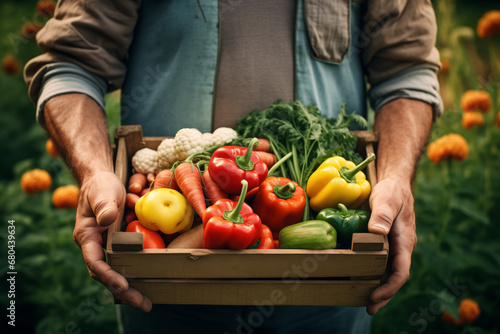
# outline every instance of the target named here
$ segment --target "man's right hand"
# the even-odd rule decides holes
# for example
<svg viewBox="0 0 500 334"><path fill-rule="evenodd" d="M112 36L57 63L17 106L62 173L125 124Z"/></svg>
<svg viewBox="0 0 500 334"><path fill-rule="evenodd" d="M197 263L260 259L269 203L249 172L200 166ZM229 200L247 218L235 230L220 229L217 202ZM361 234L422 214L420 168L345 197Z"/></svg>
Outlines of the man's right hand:
<svg viewBox="0 0 500 334"><path fill-rule="evenodd" d="M126 193L125 188L113 172L113 162L109 142L108 128L105 114L101 107L91 98L83 94L74 93L55 96L47 101L43 112L46 129L49 133L63 159L75 177L80 183L80 195L73 238L82 250L83 256L90 276L101 283L110 290L117 299L135 306L146 312L150 311L152 307L151 301L135 289L130 289L127 280L121 275L113 270L105 261L102 233L114 222L120 220L123 215Z"/></svg>
<svg viewBox="0 0 500 334"><path fill-rule="evenodd" d="M81 189L73 237L75 241L80 247L90 276L108 288L116 298L124 302L129 303L145 312L150 312L152 305L150 299L144 296L138 291L129 287L127 280L121 275L112 269L105 261L102 234L108 226L122 217L125 203L126 192L124 187L113 172L100 172L89 178L81 185Z"/></svg>

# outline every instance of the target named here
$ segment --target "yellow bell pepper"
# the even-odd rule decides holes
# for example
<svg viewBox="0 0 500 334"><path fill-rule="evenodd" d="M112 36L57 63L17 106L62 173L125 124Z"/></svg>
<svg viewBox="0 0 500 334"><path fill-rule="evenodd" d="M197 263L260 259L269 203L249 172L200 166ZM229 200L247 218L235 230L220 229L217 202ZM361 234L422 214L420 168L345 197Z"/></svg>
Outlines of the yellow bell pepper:
<svg viewBox="0 0 500 334"><path fill-rule="evenodd" d="M142 226L153 231L159 230L165 234L172 234L178 232L184 232L190 229L192 225L194 217L194 211L190 203L182 194L175 190L167 188L158 188L149 192L138 200L135 206L135 212Z"/></svg>
<svg viewBox="0 0 500 334"><path fill-rule="evenodd" d="M371 189L370 183L366 179L366 175L360 171L375 159L375 154L370 154L362 163L356 166L353 162L349 161L339 156L332 157L324 161L312 174L309 178L307 183L306 192L310 199L310 207L317 212L326 208L336 208L340 202L350 209L359 208L369 196Z"/></svg>

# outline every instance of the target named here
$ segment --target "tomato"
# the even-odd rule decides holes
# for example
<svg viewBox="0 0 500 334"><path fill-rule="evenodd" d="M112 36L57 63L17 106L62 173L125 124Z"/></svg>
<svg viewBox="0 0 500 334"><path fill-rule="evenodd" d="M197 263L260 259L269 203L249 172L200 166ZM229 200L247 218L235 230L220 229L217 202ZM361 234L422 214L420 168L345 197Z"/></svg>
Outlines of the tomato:
<svg viewBox="0 0 500 334"><path fill-rule="evenodd" d="M135 220L128 224L125 232L137 232L143 234L143 241L144 249L152 249L165 248L165 244L162 237L158 232L152 231L142 226L139 220Z"/></svg>

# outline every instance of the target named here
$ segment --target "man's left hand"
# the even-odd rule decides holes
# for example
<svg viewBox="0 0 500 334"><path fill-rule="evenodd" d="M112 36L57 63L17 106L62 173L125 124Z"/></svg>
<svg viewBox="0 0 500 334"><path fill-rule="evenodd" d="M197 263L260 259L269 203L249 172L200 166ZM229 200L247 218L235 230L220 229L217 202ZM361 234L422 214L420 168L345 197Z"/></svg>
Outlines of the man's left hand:
<svg viewBox="0 0 500 334"><path fill-rule="evenodd" d="M386 178L378 183L374 188L370 198L370 205L372 212L368 227L369 232L388 235L390 247L389 252L390 252L386 272L382 280L382 285L374 290L370 297L370 302L367 308L367 312L372 315L374 314L388 303L390 299L405 283L408 280L411 262L411 256L417 240L414 207L414 201L410 184L396 179Z"/></svg>

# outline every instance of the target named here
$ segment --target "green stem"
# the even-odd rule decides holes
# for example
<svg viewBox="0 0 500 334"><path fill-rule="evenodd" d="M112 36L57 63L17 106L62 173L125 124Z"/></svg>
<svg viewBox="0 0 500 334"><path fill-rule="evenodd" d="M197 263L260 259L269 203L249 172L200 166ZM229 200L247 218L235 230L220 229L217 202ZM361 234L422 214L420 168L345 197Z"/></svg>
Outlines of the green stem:
<svg viewBox="0 0 500 334"><path fill-rule="evenodd" d="M436 240L436 247L439 248L444 237L446 233L449 222L451 218L451 214L452 206L451 202L454 197L454 188L451 183L451 179L450 174L452 166L452 159L450 159L446 162L444 170L445 172L444 178L445 182L443 189L447 189L447 194L443 197L448 199L445 214L442 220L442 224L441 229Z"/></svg>
<svg viewBox="0 0 500 334"><path fill-rule="evenodd" d="M338 206L340 213L345 214L349 213L348 212L348 209L347 208L344 204L340 203L339 202Z"/></svg>
<svg viewBox="0 0 500 334"><path fill-rule="evenodd" d="M268 139L270 143L270 147L272 151L273 151L276 156L278 160L282 160L281 159L278 152L277 148L274 142L274 140L271 140L268 136ZM283 164L282 164L279 166L281 170L281 176L286 177L287 177L286 172L286 171ZM270 174L269 171L268 174Z"/></svg>
<svg viewBox="0 0 500 334"><path fill-rule="evenodd" d="M292 182L288 182L287 184L283 186L278 184L274 186L273 190L277 197L281 198L282 199L288 199L292 197L294 192L295 192L296 188L295 184Z"/></svg>
<svg viewBox="0 0 500 334"><path fill-rule="evenodd" d="M241 189L240 197L235 208L233 210L229 211L224 211L223 213L223 217L225 220L230 221L234 223L243 223L243 218L240 214L242 208L244 203L247 192L248 187L248 183L245 179L241 181L242 187L242 191Z"/></svg>
<svg viewBox="0 0 500 334"><path fill-rule="evenodd" d="M292 156L292 152L290 152L282 158L277 161L271 168L270 170L269 168L268 175L270 175L271 174L287 160Z"/></svg>
<svg viewBox="0 0 500 334"><path fill-rule="evenodd" d="M299 176L300 171L300 167L299 166L297 150L295 144L292 144L292 154L294 171L296 180L295 181L300 184L302 184L302 179L300 174Z"/></svg>
<svg viewBox="0 0 500 334"><path fill-rule="evenodd" d="M311 218L309 218L310 213L309 196L308 197L306 193L305 200L306 198L306 203L303 215L302 221L307 221Z"/></svg>
<svg viewBox="0 0 500 334"><path fill-rule="evenodd" d="M254 166L254 164L251 160L253 149L255 147L258 145L258 140L257 138L253 138L250 142L250 143L246 152L244 156L236 156L235 159L236 163L240 169L247 171L249 171L253 170Z"/></svg>
<svg viewBox="0 0 500 334"><path fill-rule="evenodd" d="M355 175L360 171L365 168L368 164L374 160L375 160L375 154L371 153L370 153L365 160L356 166L352 169L350 169L344 166L339 170L341 177L345 179L347 182L352 183L356 183L356 180Z"/></svg>

